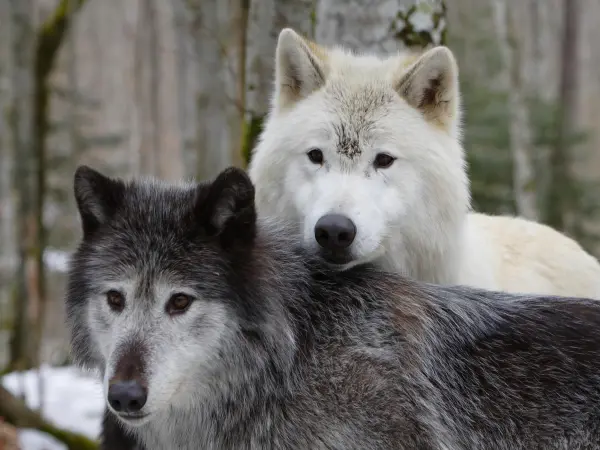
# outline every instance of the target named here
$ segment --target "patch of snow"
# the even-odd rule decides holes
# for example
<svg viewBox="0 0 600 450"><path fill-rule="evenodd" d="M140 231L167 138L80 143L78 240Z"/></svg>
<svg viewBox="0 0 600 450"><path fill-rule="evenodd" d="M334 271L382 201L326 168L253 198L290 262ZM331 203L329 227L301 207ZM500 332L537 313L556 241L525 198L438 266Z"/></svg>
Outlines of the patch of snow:
<svg viewBox="0 0 600 450"><path fill-rule="evenodd" d="M102 386L98 379L72 366L64 367L54 367L42 366L41 371L42 375L44 396L42 416L60 428L80 433L85 435L91 439L97 439L100 433L101 423L104 406ZM39 370L33 370L24 372L13 372L4 376L0 381L14 395L20 396L23 388L25 392L27 405L33 409L37 409L40 403L38 386ZM31 443L32 447L23 446L23 450L39 450ZM31 434L24 431L26 440L30 438ZM55 447L44 447L44 450L55 450Z"/></svg>
<svg viewBox="0 0 600 450"><path fill-rule="evenodd" d="M68 450L68 447L53 437L47 434L34 429L20 429L18 433L19 445L22 450Z"/></svg>
<svg viewBox="0 0 600 450"><path fill-rule="evenodd" d="M70 257L70 253L62 250L54 249L50 248L46 248L44 252L44 262L50 271L59 272L64 273L68 271L68 265Z"/></svg>
<svg viewBox="0 0 600 450"><path fill-rule="evenodd" d="M49 271L54 272L66 273L68 270L68 265L71 253L67 251L51 248L47 248L44 252L44 263ZM0 271L7 272L11 272L16 267L18 262L15 255L10 256L4 256L0 257Z"/></svg>

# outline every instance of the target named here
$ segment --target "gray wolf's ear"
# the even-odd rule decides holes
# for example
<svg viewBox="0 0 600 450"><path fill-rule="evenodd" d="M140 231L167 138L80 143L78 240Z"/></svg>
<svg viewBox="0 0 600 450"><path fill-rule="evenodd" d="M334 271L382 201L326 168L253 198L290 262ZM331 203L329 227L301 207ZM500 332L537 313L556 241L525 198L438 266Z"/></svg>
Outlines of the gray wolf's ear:
<svg viewBox="0 0 600 450"><path fill-rule="evenodd" d="M326 51L315 43L303 38L290 28L285 28L280 32L276 49L275 92L275 107L283 109L306 97L319 88L325 83L327 60Z"/></svg>
<svg viewBox="0 0 600 450"><path fill-rule="evenodd" d="M255 189L249 177L244 170L234 167L230 167L221 172L211 184L198 186L195 209L197 218L209 236L217 236L225 247L234 242L244 242L253 241L256 231Z"/></svg>
<svg viewBox="0 0 600 450"><path fill-rule="evenodd" d="M394 83L394 88L409 104L420 111L428 121L440 126L449 132L453 133L459 119L459 106L460 98L458 80L458 67L452 52L446 47L440 46L427 51L411 65L408 69L400 68L398 76Z"/></svg>
<svg viewBox="0 0 600 450"><path fill-rule="evenodd" d="M74 194L81 219L84 238L88 237L102 225L108 221L116 211L122 201L125 189L123 181L110 179L88 166L82 165L77 168L74 177Z"/></svg>

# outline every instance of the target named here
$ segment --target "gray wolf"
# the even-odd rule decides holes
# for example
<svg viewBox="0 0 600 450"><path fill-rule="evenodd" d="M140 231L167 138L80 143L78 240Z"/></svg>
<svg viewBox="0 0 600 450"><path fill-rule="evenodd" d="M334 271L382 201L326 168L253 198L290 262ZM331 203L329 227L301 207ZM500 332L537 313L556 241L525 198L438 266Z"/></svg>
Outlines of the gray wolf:
<svg viewBox="0 0 600 450"><path fill-rule="evenodd" d="M600 298L600 264L575 241L545 225L518 218L479 214L471 211L469 183L461 140L461 115L457 64L451 51L445 47L436 47L420 54L402 53L384 58L369 54L355 54L342 48L324 48L303 38L289 28L280 32L276 53L275 87L270 110L252 157L249 173L256 187L258 216L285 218L294 223L307 248L342 270L362 262L373 262L382 267L423 281L444 284L463 284L495 290Z"/></svg>
<svg viewBox="0 0 600 450"><path fill-rule="evenodd" d="M100 371L108 406L104 430L104 449L228 449L463 450L600 449L600 302L587 299L517 295L465 287L424 284L364 263L340 272L310 252L282 225L257 218L252 182L242 169L225 169L214 181L197 184L168 184L150 180L111 179L85 166L75 173L75 192L84 236L71 262L66 303L74 359L81 365Z"/></svg>

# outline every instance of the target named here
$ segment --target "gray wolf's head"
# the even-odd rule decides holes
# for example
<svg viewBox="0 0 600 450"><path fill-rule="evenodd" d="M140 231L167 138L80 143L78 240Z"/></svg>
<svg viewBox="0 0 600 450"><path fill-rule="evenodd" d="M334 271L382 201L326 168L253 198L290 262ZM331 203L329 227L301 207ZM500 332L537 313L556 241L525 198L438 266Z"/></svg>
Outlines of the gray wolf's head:
<svg viewBox="0 0 600 450"><path fill-rule="evenodd" d="M275 89L271 109L251 162L250 175L257 188L257 206L259 215L284 217L297 221L306 246L321 254L329 262L344 266L376 258L387 251L410 254L415 248L441 246L466 213L470 201L460 138L460 108L457 65L451 51L445 47L434 48L419 55L405 53L386 58L369 55L355 55L340 48L325 49L301 37L289 28L280 33L276 53Z"/></svg>
<svg viewBox="0 0 600 450"><path fill-rule="evenodd" d="M261 305L269 295L261 295L251 272L259 269L252 260L256 228L253 186L245 173L237 168L224 171L210 184L169 185L150 180L127 182L109 178L83 165L75 172L74 189L83 229L83 239L72 260L66 301L74 357L79 364L97 369L102 373L107 404L116 415L131 425L141 425L175 408L191 408L199 403L198 398L223 389L239 374L240 356L252 354L256 363L257 346L268 354L269 326L261 326ZM253 309L246 303L253 298ZM283 328L286 321L275 321Z"/></svg>

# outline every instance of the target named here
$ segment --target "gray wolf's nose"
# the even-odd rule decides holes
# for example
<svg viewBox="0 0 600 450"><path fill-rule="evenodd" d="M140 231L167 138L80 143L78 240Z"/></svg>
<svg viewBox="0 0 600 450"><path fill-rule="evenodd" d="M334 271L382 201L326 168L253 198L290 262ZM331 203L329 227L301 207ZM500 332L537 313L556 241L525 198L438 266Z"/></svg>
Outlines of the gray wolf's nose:
<svg viewBox="0 0 600 450"><path fill-rule="evenodd" d="M129 380L125 381L120 381L110 384L108 391L108 401L110 405L115 411L127 413L139 412L145 404L147 400L147 389L137 381L133 380Z"/></svg>

